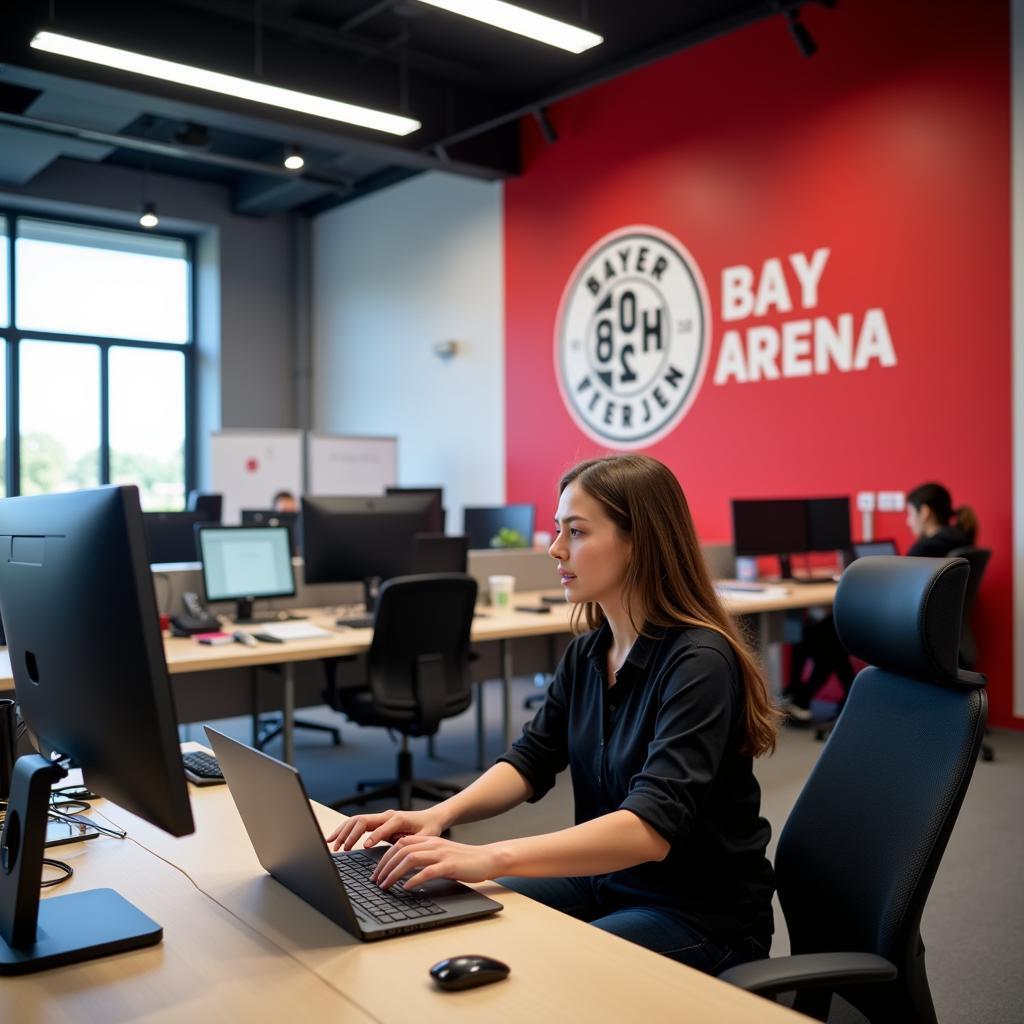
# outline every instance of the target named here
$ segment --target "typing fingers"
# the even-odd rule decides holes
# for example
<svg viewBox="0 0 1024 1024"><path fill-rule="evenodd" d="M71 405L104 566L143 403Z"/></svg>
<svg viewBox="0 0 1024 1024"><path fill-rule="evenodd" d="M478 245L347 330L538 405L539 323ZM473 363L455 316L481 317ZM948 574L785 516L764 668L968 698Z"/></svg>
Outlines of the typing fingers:
<svg viewBox="0 0 1024 1024"><path fill-rule="evenodd" d="M388 865L385 873L381 873L379 864L378 869L378 884L383 889L387 889L399 881L406 875L419 869L425 868L437 859L438 853L425 844L421 844L415 847L408 848L396 855ZM412 888L411 884L407 882L405 888Z"/></svg>
<svg viewBox="0 0 1024 1024"><path fill-rule="evenodd" d="M404 875L409 869L400 869L405 859L413 849L424 846L429 843L432 837L418 836L405 836L389 848L378 863L371 879L383 888L387 888ZM386 882L387 877L392 880Z"/></svg>

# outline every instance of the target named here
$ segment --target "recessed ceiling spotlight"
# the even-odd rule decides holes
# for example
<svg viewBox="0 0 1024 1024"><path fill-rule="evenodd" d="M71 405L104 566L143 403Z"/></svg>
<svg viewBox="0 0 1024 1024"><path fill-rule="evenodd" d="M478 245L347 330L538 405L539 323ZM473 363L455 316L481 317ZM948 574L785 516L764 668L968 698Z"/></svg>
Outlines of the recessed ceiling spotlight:
<svg viewBox="0 0 1024 1024"><path fill-rule="evenodd" d="M290 170L299 170L303 168L305 163L301 148L297 145L290 145L286 150L285 158L283 162L285 167Z"/></svg>
<svg viewBox="0 0 1024 1024"><path fill-rule="evenodd" d="M603 42L603 37L597 34L501 0L420 0L420 2L454 13L578 54Z"/></svg>
<svg viewBox="0 0 1024 1024"><path fill-rule="evenodd" d="M39 31L30 44L35 49L153 78L328 119L403 136L421 128L421 123L414 119L297 91L207 70L51 32Z"/></svg>
<svg viewBox="0 0 1024 1024"><path fill-rule="evenodd" d="M155 228L159 223L159 219L156 212L156 205L152 202L146 202L143 206L142 212L139 218L139 223L143 228L150 229Z"/></svg>

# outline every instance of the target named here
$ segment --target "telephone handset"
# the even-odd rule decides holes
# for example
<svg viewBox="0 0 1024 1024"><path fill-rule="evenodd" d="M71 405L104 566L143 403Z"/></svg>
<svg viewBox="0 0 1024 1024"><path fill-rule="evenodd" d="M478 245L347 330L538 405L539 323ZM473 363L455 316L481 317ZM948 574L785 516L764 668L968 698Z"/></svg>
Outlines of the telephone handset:
<svg viewBox="0 0 1024 1024"><path fill-rule="evenodd" d="M187 614L192 617L198 619L205 619L211 617L209 612L202 604L196 592L185 591L182 596L183 603Z"/></svg>
<svg viewBox="0 0 1024 1024"><path fill-rule="evenodd" d="M221 627L220 622L203 606L195 592L186 592L181 595L187 614L171 616L172 634L180 636L189 636L194 634L219 631Z"/></svg>

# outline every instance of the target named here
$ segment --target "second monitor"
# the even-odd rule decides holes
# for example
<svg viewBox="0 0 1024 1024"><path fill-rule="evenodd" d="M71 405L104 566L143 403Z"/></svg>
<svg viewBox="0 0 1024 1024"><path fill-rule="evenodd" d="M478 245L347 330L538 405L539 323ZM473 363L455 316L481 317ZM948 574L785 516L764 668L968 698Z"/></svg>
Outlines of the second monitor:
<svg viewBox="0 0 1024 1024"><path fill-rule="evenodd" d="M235 621L239 623L266 621L253 617L253 604L256 599L291 597L296 594L288 529L284 526L252 527L248 526L212 527L201 526L196 529L207 601L236 601Z"/></svg>

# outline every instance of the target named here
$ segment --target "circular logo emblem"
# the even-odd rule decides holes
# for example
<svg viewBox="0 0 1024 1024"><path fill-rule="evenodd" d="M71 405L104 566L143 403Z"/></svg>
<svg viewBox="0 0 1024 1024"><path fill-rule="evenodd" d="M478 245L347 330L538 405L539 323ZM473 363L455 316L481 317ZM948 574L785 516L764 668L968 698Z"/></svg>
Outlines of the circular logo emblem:
<svg viewBox="0 0 1024 1024"><path fill-rule="evenodd" d="M576 424L590 437L602 445L625 449L647 447L676 428L698 393L708 359L707 291L695 262L678 239L649 225L621 228L599 240L579 261L561 299L555 334L555 370L562 396Z"/></svg>

